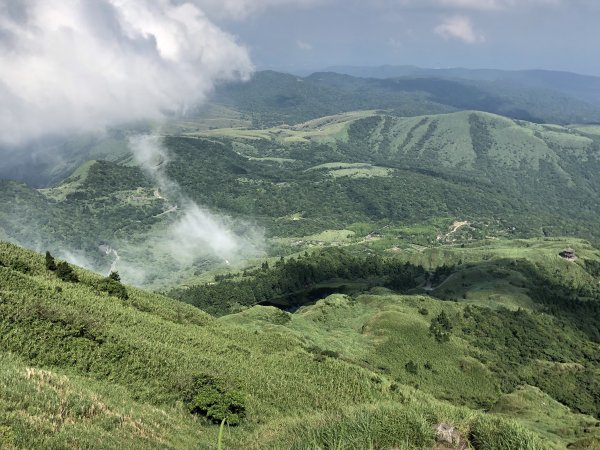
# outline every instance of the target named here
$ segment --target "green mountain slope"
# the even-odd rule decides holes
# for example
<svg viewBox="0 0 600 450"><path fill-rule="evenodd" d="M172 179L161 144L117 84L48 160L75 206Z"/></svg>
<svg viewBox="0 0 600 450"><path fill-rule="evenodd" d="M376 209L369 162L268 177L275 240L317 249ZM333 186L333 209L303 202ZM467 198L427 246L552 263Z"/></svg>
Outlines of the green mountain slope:
<svg viewBox="0 0 600 450"><path fill-rule="evenodd" d="M430 69L411 66L387 66L376 67L360 67L344 66L330 67L326 71L351 75L356 77L369 78L425 77L486 81L507 81L533 87L554 90L592 104L600 105L600 77L584 75L569 72L546 70L519 70L471 69L460 68L438 69Z"/></svg>
<svg viewBox="0 0 600 450"><path fill-rule="evenodd" d="M269 256L280 256L325 240L314 236L327 230L349 230L344 236L364 237L375 229L389 228L387 236L396 235L396 243L435 244L455 220L472 223L470 239L486 237L578 236L598 240L598 197L600 193L600 135L591 127L566 127L534 124L485 113L468 111L439 115L402 118L369 110L318 118L298 125L263 129L230 128L201 130L187 122L175 124L179 134L165 136L162 141L171 156L160 172L180 186L182 195L201 205L237 219L232 226L236 235L256 234L256 228L264 229L268 239L266 250ZM50 189L36 191L16 182L1 182L0 225L5 238L37 250L49 250L107 274L118 253L125 281L157 287L179 285L211 268L227 265L223 257L206 251L182 265L163 242L173 225L186 216L190 208L158 189L157 183L135 165L95 160L86 164L62 183ZM258 255L249 250L237 260Z"/></svg>
<svg viewBox="0 0 600 450"><path fill-rule="evenodd" d="M305 78L271 71L257 72L249 82L223 86L216 91L215 102L239 111L251 117L255 128L283 124L295 124L322 116L362 109L391 109L397 116L413 116L463 110L480 110L524 120L555 123L599 122L600 110L595 106L542 85L532 86L504 81L479 81L444 78L431 75L391 79L361 78L329 72L313 74Z"/></svg>
<svg viewBox="0 0 600 450"><path fill-rule="evenodd" d="M218 320L191 306L129 287L127 301L104 293L101 277L76 268L79 282L65 282L46 269L42 257L4 242L0 248L0 374L0 435L5 448L56 448L93 446L97 448L209 448L217 444L218 422L224 413L232 423L241 418L240 426L229 426L224 435L225 448L328 448L335 444L351 448L431 448L435 443L434 426L443 423L456 426L462 438L478 449L563 448L568 443L592 438L595 419L563 410L566 421L561 430L542 416L531 431L524 426L532 420L529 409L520 424L502 417L508 413L519 421L520 412L512 410L493 363L502 356L490 347L478 345L463 329L472 320L480 320L482 337L495 329L482 320L493 312L423 297L372 293L355 299L337 295L292 315L273 308L257 307ZM593 369L593 361L584 355L591 344L571 328L563 329L566 340L550 340L544 354L532 347L525 359L535 364L581 365ZM522 312L510 319L509 313L497 312L492 317L526 325L524 342L556 324L553 319ZM448 340L438 342L427 332L432 321L442 309L451 320L453 329ZM496 402L499 415L479 412L462 405ZM560 363L547 352L556 345L563 345Z"/></svg>

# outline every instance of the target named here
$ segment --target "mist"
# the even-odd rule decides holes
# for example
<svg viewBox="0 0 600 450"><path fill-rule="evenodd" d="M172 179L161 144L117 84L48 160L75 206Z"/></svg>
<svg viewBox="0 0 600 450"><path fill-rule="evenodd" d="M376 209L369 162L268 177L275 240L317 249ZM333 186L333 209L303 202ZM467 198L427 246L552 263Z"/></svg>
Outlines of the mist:
<svg viewBox="0 0 600 450"><path fill-rule="evenodd" d="M178 184L167 176L165 169L173 157L162 143L162 139L158 134L134 136L130 140L130 148L138 164L151 179L156 183L158 195L165 201L164 214L174 217L162 235L154 238L151 246L172 258L171 264L175 264L179 269L192 264L200 258L211 258L215 263L229 265L250 257L264 256L264 230L249 223L224 215L216 214L198 205L183 192ZM126 259L121 258L116 268L123 267L128 272ZM143 274L144 270L137 268L138 284L140 274L147 278L150 274ZM234 228L242 232L233 232Z"/></svg>
<svg viewBox="0 0 600 450"><path fill-rule="evenodd" d="M63 135L80 131L99 131L109 126L142 119L161 120L166 114L181 112L205 100L217 81L247 79L253 70L247 50L231 35L221 30L195 4L158 0L26 0L18 2L0 1L0 53L2 57L0 68L0 100L4 108L0 112L0 144L5 148L22 149L23 145L47 136Z"/></svg>
<svg viewBox="0 0 600 450"><path fill-rule="evenodd" d="M0 0L0 101L4 107L0 110L0 155L3 159L3 173L11 172L34 186L43 186L47 180L55 179L33 166L31 162L47 162L58 169L68 167L72 162L82 163L88 149L63 151L60 144L75 135L102 135L107 128L144 121L160 124L165 118L180 115L204 102L218 83L248 79L254 71L248 50L232 35L214 23L204 9L212 16L224 17L211 1L148 0L25 0L19 2ZM164 216L146 237L143 248L123 241L105 243L109 251L101 258L123 273L125 281L141 285L186 265L227 264L242 257L261 254L263 246L262 231L250 224L211 212L189 199L163 171L171 156L156 135L139 135L129 139L129 147L137 162L154 182L165 204ZM228 1L223 11L227 17L241 19L266 7L296 1L270 1L264 2ZM77 264L102 272L105 268L98 264L98 255L85 255L79 248L63 248L59 256ZM24 244L40 249L37 241ZM28 226L35 227L35 222L22 221ZM22 175L11 167L23 168Z"/></svg>

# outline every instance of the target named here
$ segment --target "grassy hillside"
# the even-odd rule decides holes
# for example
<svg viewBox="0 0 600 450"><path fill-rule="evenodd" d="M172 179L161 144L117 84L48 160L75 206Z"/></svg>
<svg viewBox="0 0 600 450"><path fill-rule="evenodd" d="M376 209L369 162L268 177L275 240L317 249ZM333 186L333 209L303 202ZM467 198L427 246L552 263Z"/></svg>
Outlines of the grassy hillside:
<svg viewBox="0 0 600 450"><path fill-rule="evenodd" d="M474 109L508 116L513 118L538 122L561 123L598 122L600 115L598 107L564 93L553 90L553 86L520 84L501 81L475 81L453 78L444 78L435 74L391 79L360 78L330 72L318 73L303 77L269 71L257 72L249 82L223 86L217 90L215 101L252 118L254 128L260 128L283 124L291 125L327 115L362 109L389 109L399 116L413 116Z"/></svg>
<svg viewBox="0 0 600 450"><path fill-rule="evenodd" d="M436 440L433 426L443 422L457 427L462 438L478 449L555 448L596 435L583 432L594 427L595 419L562 409L562 428L557 428L554 412L531 419L532 412L513 409L495 370L477 359L495 358L493 349L475 345L459 324L466 319L466 307L420 296L397 296L382 292L356 297L334 296L291 315L271 307L256 307L217 320L193 307L127 286L127 301L104 293L100 277L76 268L79 282L64 282L45 268L42 257L8 244L1 244L0 259L1 334L0 431L5 448L56 448L93 446L97 448L210 448L216 446L220 413L234 422L241 416L240 426L229 426L224 436L225 448L328 448L339 445L348 448L431 448ZM456 330L447 342L438 342L428 334L431 319L443 310L450 317ZM214 409L194 409L193 402L208 398L225 406ZM591 364L580 356L565 352L561 363ZM467 406L494 405L499 415L480 412ZM583 356L588 345L576 334L564 334L577 341ZM537 317L531 333L553 322ZM540 355L533 354L531 361L541 365Z"/></svg>
<svg viewBox="0 0 600 450"><path fill-rule="evenodd" d="M324 117L293 126L258 129L234 128L198 129L187 122L175 126L180 134L164 136L163 141L171 156L160 172L181 186L181 194L203 206L238 219L231 225L237 235L258 235L262 228L269 239L265 248L269 256L285 255L328 241L314 236L329 230L367 230L355 239L368 239L371 231L386 229L386 241L393 247L408 244L435 245L454 221L468 221L470 225L464 240L494 237L577 236L598 240L596 204L600 189L597 173L600 168L600 136L590 127L566 127L534 124L485 113L467 111L441 115L401 118L369 110ZM47 249L106 274L116 258L108 249L118 251L121 273L127 281L157 288L185 283L209 269L227 266L223 257L205 252L183 265L167 249L164 239L173 225L187 215L186 206L158 189L157 183L128 159L126 164L104 161L89 161L55 187L37 191L15 182L1 182L0 226L6 238L38 250ZM239 256L238 261L258 254L249 250Z"/></svg>

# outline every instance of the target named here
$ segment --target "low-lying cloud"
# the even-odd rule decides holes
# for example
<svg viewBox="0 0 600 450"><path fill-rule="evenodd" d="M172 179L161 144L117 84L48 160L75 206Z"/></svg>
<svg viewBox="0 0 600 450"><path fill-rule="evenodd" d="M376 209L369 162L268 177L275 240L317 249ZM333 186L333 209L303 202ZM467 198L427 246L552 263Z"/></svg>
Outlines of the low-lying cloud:
<svg viewBox="0 0 600 450"><path fill-rule="evenodd" d="M452 39L457 39L469 44L473 44L486 41L484 35L475 30L471 21L468 17L462 16L450 16L452 17L447 17L438 25L434 28L434 32L438 35L447 40Z"/></svg>
<svg viewBox="0 0 600 450"><path fill-rule="evenodd" d="M0 145L19 145L43 136L86 130L100 130L107 126L143 119L159 119L166 113L183 110L187 107L202 101L218 81L248 78L253 69L248 52L235 38L218 27L195 4L162 0L24 0L20 2L0 0L0 103Z"/></svg>
<svg viewBox="0 0 600 450"><path fill-rule="evenodd" d="M160 236L154 236L150 246L155 253L169 255L175 268L179 269L193 264L200 258L210 258L218 263L225 264L236 263L248 257L264 256L264 236L262 230L252 225L221 214L216 214L200 206L183 193L179 185L165 174L165 170L172 157L162 143L161 137L157 135L144 135L130 138L130 147L138 163L149 177L154 180L165 203L166 219L172 221ZM131 273L130 266L137 264L136 276L129 279L131 283L144 284L148 278L156 275L151 268L140 269L139 262L131 261L124 257L115 268L125 273L126 277Z"/></svg>
<svg viewBox="0 0 600 450"><path fill-rule="evenodd" d="M222 18L228 18L236 20L241 20L258 13L268 8L272 8L289 6L300 7L306 7L315 6L328 3L333 3L334 0L193 0L197 5L211 15Z"/></svg>

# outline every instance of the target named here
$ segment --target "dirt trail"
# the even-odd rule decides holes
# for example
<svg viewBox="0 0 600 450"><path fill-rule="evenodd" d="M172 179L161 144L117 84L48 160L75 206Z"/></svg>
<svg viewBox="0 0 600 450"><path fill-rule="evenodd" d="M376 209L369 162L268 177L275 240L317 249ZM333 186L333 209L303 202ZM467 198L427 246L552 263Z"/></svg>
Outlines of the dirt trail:
<svg viewBox="0 0 600 450"><path fill-rule="evenodd" d="M433 272L429 272L429 275L427 280L425 286L422 287L423 290L427 292L431 292L442 287L443 286L452 278L454 274L452 274L445 278L441 283L434 287L432 285Z"/></svg>
<svg viewBox="0 0 600 450"><path fill-rule="evenodd" d="M154 216L152 217L159 217L163 215L177 211L178 207L176 204L165 211L161 213Z"/></svg>
<svg viewBox="0 0 600 450"><path fill-rule="evenodd" d="M438 235L437 238L438 241L448 241L454 233L455 233L461 228L464 226L467 226L471 224L467 221L456 221L452 223L449 228L449 232L444 235Z"/></svg>

